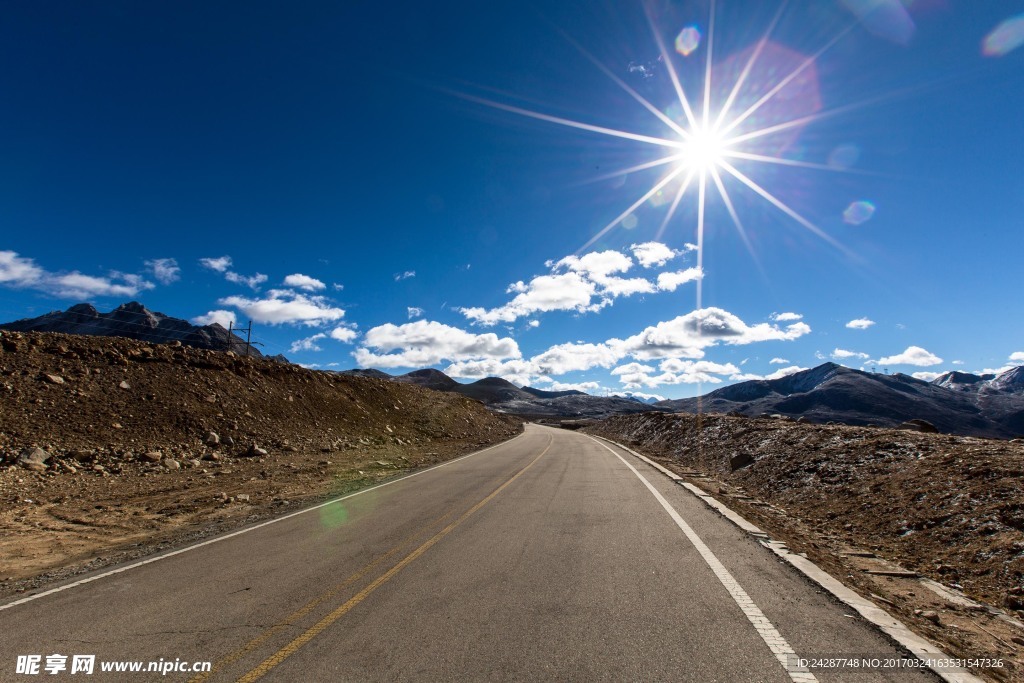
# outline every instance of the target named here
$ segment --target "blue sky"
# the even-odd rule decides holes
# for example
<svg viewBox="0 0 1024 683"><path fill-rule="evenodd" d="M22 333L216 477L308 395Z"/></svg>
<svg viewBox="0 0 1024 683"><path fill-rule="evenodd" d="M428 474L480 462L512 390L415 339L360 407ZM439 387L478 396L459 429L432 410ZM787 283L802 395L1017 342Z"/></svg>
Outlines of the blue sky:
<svg viewBox="0 0 1024 683"><path fill-rule="evenodd" d="M8 5L0 30L0 318L11 321L90 300L103 311L134 298L165 314L196 320L252 320L265 351L324 368L376 367L395 373L431 365L467 381L494 373L535 386L680 397L829 360L908 373L997 369L1024 362L1020 256L1024 245L1024 3L935 0L717 1L634 2L353 3L37 2ZM712 56L707 120L703 113L709 47ZM715 185L717 173L742 231Z"/></svg>

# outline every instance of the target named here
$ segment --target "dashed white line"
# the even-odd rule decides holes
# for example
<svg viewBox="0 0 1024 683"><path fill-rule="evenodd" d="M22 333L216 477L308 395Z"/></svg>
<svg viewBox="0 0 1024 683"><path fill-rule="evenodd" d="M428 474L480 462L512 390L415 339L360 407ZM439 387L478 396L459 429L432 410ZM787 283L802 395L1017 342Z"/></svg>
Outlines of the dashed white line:
<svg viewBox="0 0 1024 683"><path fill-rule="evenodd" d="M656 488L630 463L618 453L602 442L593 440L613 454L634 473L658 501L677 525L683 532L734 600L793 681L800 683L810 683L818 679L807 669L798 670L791 666L791 659L795 659L795 651L782 636L716 556Z"/></svg>

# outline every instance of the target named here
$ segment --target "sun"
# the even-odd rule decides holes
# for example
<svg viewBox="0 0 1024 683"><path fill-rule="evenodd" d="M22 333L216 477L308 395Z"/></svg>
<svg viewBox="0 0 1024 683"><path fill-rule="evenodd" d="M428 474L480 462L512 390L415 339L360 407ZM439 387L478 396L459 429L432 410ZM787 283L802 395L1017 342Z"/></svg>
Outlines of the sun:
<svg viewBox="0 0 1024 683"><path fill-rule="evenodd" d="M680 142L680 157L676 163L681 168L704 174L710 173L720 167L725 160L729 153L729 141L712 128L708 127L699 127L689 131L688 137Z"/></svg>
<svg viewBox="0 0 1024 683"><path fill-rule="evenodd" d="M493 108L558 125L653 147L657 152L645 161L597 178L623 177L650 169L662 169L660 176L646 192L600 229L595 231L576 253L589 249L617 226L635 224L635 212L656 197L668 198L668 207L653 238L660 241L687 195L695 199L697 267L702 269L707 201L716 193L742 241L756 262L756 254L732 194L755 195L819 238L846 254L850 252L833 238L747 174L740 168L769 165L835 171L833 166L804 160L764 146L764 141L788 131L791 136L809 123L851 108L843 106L830 111L785 111L792 89L799 87L818 59L850 30L844 30L811 55L799 55L791 67L776 71L775 65L764 66L773 54L771 36L788 3L783 1L760 39L753 44L726 93L716 92L712 84L714 52L716 0L711 0L705 37L693 25L682 30L674 47L685 61L703 43L703 83L689 92L676 67L676 59L648 11L647 16L665 74L678 102L662 111L574 40L566 38L581 54L668 129L661 135L644 133L626 128L613 128L545 113L454 90L452 95ZM697 307L701 308L702 280L696 282Z"/></svg>

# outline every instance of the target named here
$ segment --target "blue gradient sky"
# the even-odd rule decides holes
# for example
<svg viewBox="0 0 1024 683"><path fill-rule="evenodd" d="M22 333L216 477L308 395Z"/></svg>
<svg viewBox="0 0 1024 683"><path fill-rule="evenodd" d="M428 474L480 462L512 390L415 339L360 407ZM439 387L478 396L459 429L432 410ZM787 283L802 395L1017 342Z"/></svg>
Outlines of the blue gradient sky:
<svg viewBox="0 0 1024 683"><path fill-rule="evenodd" d="M674 166L666 165L609 178L607 174L663 156L665 148L518 115L480 100L642 135L676 138L614 79L685 125L671 80L641 3L547 2L533 8L518 2L368 3L31 2L7 5L0 35L0 319L29 317L87 300L106 310L133 298L168 315L200 320L252 319L265 351L328 369L371 365L394 373L431 365L467 380L493 373L544 387L580 386L595 393L629 390L666 397L690 396L736 380L832 361L909 373L995 369L1024 361L1020 258L1024 250L1024 2L971 3L948 0L794 0L785 7L747 87L760 92L840 35L814 62L800 90L785 90L741 128L830 113L765 139L757 151L801 163L849 167L829 170L736 160L732 163L828 237L815 234L733 179L725 184L751 243L748 250L713 185L706 196L701 314L696 309L697 192L691 188L660 235L670 201L646 201L626 220L593 239ZM690 56L669 55L686 91L699 103L708 48L709 2L657 2L646 5L654 28L669 44L684 26L696 27L703 39ZM780 8L775 2L718 1L713 64L742 63ZM727 66L713 70L712 113L731 88ZM876 209L858 226L844 220L844 210L860 200Z"/></svg>

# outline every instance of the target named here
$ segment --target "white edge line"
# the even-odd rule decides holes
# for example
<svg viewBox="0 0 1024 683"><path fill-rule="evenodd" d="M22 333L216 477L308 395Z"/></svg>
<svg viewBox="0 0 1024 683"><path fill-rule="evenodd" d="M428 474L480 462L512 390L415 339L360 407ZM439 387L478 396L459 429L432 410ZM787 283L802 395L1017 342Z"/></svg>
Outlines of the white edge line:
<svg viewBox="0 0 1024 683"><path fill-rule="evenodd" d="M97 574L18 599L0 606L1 611L79 586L113 575L121 573L222 541L292 518L389 485L401 482L472 457L507 444L525 435L525 430L511 439L416 472L336 498L232 532L225 534L188 546Z"/></svg>
<svg viewBox="0 0 1024 683"><path fill-rule="evenodd" d="M763 545L843 603L856 611L866 620L918 658L926 661L936 659L950 659L942 650L912 631L904 624L836 579L805 557L791 553L782 542L774 541L768 542L760 541ZM648 463L674 480L745 531L750 527L761 533L759 529L741 516L695 486L684 482L677 474L624 446L604 437L597 437L614 445ZM933 672L948 683L986 683L982 679L963 669L929 667Z"/></svg>
<svg viewBox="0 0 1024 683"><path fill-rule="evenodd" d="M689 525L656 488L631 464L607 445L590 437L594 441L614 455L634 473L657 500L684 534L733 599L777 660L795 683L812 683L818 680L808 669L793 666L790 660L797 654L749 596L724 565Z"/></svg>

